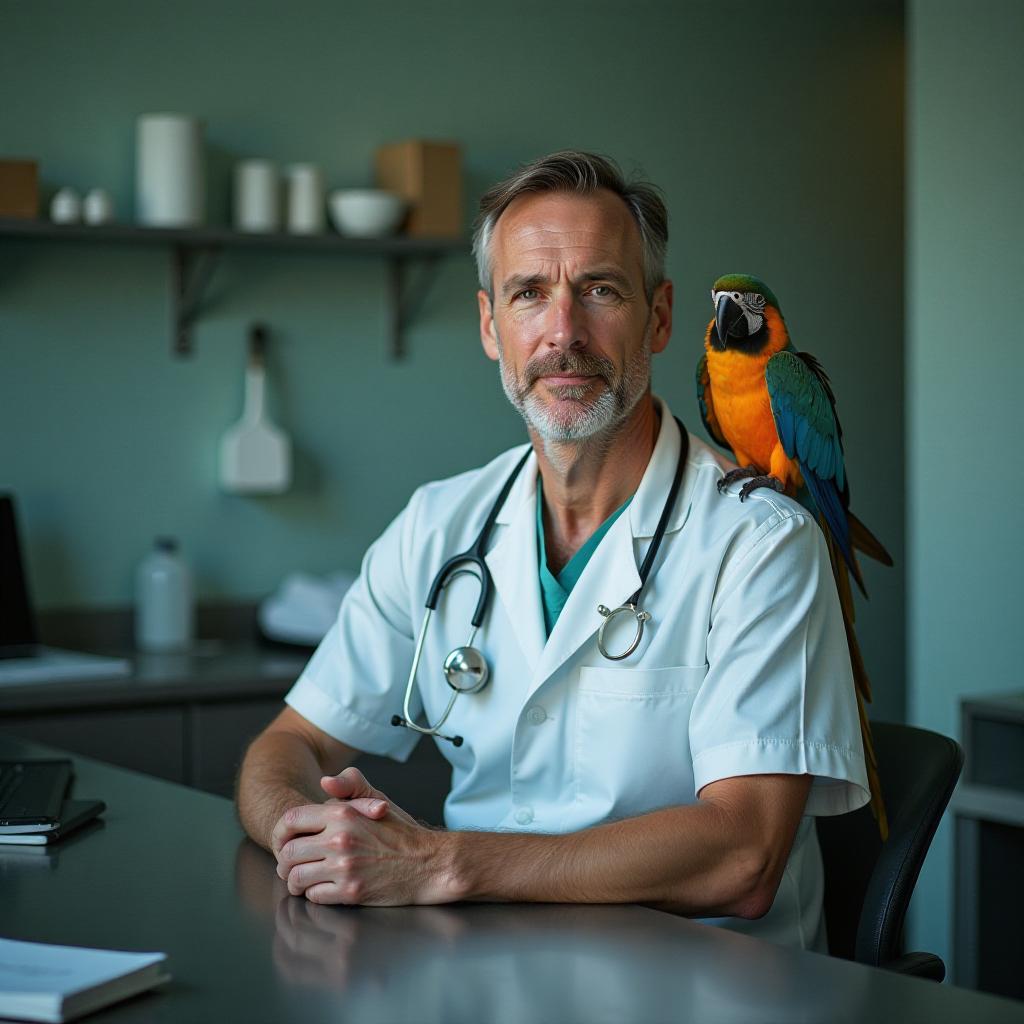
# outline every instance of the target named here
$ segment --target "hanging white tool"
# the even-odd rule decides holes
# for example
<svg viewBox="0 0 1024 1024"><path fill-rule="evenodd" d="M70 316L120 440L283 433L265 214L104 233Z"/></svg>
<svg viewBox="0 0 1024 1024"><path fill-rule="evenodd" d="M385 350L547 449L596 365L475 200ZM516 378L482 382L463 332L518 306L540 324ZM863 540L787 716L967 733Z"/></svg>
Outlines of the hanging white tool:
<svg viewBox="0 0 1024 1024"><path fill-rule="evenodd" d="M266 327L255 323L250 329L248 361L245 376L245 403L241 419L229 429L222 439L220 453L220 477L222 486L227 491L248 494L271 494L286 491L291 481L291 445L288 436L267 417L264 407L265 395Z"/></svg>

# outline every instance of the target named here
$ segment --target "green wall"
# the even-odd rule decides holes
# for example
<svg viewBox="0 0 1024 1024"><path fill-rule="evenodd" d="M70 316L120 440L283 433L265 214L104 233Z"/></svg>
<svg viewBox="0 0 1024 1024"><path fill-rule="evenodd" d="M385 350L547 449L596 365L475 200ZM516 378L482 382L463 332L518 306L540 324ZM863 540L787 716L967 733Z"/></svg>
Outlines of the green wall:
<svg viewBox="0 0 1024 1024"><path fill-rule="evenodd" d="M902 328L903 8L900 2L521 3L176 2L0 2L0 153L40 158L46 183L109 187L123 216L131 212L134 120L142 112L174 109L203 115L211 149L215 211L224 215L231 160L256 155L321 162L332 186L368 184L375 145L411 136L460 139L465 148L468 212L484 186L525 159L568 145L603 150L664 186L673 218L669 268L676 283L676 327L671 347L655 364L655 385L692 427L698 423L691 378L711 308L707 289L720 273L741 270L761 274L780 296L795 342L823 358L840 399L856 512L889 544L898 568L865 567L872 600L861 608L859 627L877 686L876 715L902 717L904 628L904 485ZM449 259L409 336L410 359L395 365L385 355L382 264L307 254L232 252L223 261L188 361L169 355L167 254L151 249L0 241L0 484L18 494L39 606L116 606L130 601L132 567L157 533L179 534L206 598L261 596L294 567L316 572L357 565L362 551L420 481L468 468L524 436L478 343L474 275L469 256ZM239 414L245 331L259 317L272 328L273 412L291 433L299 456L296 487L284 497L254 499L221 494L215 481L217 438Z"/></svg>
<svg viewBox="0 0 1024 1024"><path fill-rule="evenodd" d="M1022 690L1020 664L1011 638L1020 630L1024 488L1016 438L1020 431L1018 392L1024 369L1018 308L1024 269L1020 235L1024 219L1024 70L1019 53L1024 36L1024 6L1015 0L985 0L967 5L954 0L914 0L908 8L908 303L907 372L909 624L908 716L911 722L959 737L959 703L964 696ZM914 897L912 937L915 946L950 956L952 895L951 822L947 819L940 830Z"/></svg>

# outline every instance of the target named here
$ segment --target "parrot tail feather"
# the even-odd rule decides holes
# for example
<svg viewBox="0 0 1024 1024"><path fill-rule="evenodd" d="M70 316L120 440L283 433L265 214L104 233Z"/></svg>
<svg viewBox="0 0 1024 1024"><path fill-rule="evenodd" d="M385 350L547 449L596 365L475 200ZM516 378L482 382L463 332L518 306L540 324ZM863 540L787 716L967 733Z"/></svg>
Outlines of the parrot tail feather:
<svg viewBox="0 0 1024 1024"><path fill-rule="evenodd" d="M878 825L881 838L884 843L888 835L888 823L882 794L877 762L865 705L872 701L872 689L855 630L855 611L847 564L835 541L828 532L824 531L841 607L853 674L869 789L871 796L870 807Z"/></svg>
<svg viewBox="0 0 1024 1024"><path fill-rule="evenodd" d="M864 747L866 771L868 779L870 795L870 807L879 829L880 838L883 843L887 840L889 832L888 821L882 794L877 762L865 706L858 692L858 707Z"/></svg>
<svg viewBox="0 0 1024 1024"><path fill-rule="evenodd" d="M853 548L862 552L874 560L891 567L893 563L893 559L882 544L871 532L853 513L848 511L847 515L849 520L851 544Z"/></svg>

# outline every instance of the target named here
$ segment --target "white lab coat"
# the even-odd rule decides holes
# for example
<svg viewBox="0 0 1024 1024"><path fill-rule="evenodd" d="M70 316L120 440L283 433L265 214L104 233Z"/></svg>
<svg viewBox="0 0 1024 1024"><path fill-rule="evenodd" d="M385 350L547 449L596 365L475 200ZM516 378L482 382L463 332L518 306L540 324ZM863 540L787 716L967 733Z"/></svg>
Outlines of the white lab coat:
<svg viewBox="0 0 1024 1024"><path fill-rule="evenodd" d="M763 773L809 773L815 776L804 817L772 910L761 920L715 919L717 923L798 947L824 949L821 909L823 877L812 816L844 813L869 799L850 665L839 604L821 531L801 505L762 488L741 504L737 485L721 496L715 485L730 464L692 434L683 481L661 549L639 603L652 614L637 652L621 663L604 660L596 647L600 603L614 609L639 587L639 569L663 508L681 447L678 428L665 403L655 451L633 500L597 547L546 641L540 595L536 526L536 459L530 455L496 521L486 558L495 592L476 643L491 665L491 680L481 693L459 697L442 733L463 735L464 746L438 743L454 770L445 812L447 827L562 833L672 805L693 803L703 786L720 778ZM442 562L472 545L507 476L526 448L520 446L477 470L421 487L369 552L334 624L286 700L321 729L356 749L406 760L421 735L389 724L399 714L427 592ZM477 580L462 575L445 590L427 632L412 708L418 722L436 723L450 696L441 668L450 649L468 642L478 591Z"/></svg>

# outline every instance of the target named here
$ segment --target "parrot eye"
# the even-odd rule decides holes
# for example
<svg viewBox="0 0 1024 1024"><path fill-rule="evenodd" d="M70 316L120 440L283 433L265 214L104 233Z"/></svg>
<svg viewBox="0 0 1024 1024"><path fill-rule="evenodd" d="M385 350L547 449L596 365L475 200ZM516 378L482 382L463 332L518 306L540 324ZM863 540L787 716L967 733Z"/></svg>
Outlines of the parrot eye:
<svg viewBox="0 0 1024 1024"><path fill-rule="evenodd" d="M739 302L741 298L741 296L739 292L735 292L731 294L734 301Z"/></svg>

